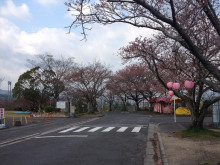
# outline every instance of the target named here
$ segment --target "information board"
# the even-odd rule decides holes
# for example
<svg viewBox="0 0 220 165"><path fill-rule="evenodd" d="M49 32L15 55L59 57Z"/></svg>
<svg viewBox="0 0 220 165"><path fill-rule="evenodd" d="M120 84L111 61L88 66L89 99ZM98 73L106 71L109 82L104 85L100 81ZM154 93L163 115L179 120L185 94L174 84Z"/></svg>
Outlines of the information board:
<svg viewBox="0 0 220 165"><path fill-rule="evenodd" d="M64 101L58 101L60 102L56 102L56 108L65 109L66 107L66 102Z"/></svg>

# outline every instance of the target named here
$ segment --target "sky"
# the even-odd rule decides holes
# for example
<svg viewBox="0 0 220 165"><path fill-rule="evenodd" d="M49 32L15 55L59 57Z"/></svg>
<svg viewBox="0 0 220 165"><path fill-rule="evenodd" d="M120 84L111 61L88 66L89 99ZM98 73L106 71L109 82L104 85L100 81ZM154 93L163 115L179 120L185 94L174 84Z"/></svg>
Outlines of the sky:
<svg viewBox="0 0 220 165"><path fill-rule="evenodd" d="M92 26L92 30L88 32L87 41L80 41L83 37L81 33L81 29L72 29L70 35L66 27L71 24L73 17L68 13L67 8L64 4L64 2L69 0L0 0L0 78L5 78L1 85L0 89L7 90L8 88L8 81L12 81L12 89L17 81L20 75L29 69L27 66L27 59L35 59L35 56L41 54L51 54L57 59L62 56L66 58L73 57L76 63L85 64L94 62L95 60L109 66L114 71L121 69L123 67L121 59L117 55L118 49L126 45L137 37L142 36L151 37L154 32L148 29L134 27L130 25L119 23L105 26L96 24Z"/></svg>

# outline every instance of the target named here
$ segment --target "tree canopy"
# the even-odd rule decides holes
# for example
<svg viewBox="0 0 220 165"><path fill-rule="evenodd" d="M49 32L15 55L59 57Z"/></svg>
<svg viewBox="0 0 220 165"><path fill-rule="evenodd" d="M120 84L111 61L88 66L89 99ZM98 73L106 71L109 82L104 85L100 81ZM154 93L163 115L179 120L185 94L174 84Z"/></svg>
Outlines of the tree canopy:
<svg viewBox="0 0 220 165"><path fill-rule="evenodd" d="M67 27L70 29L81 26L85 39L86 37L86 32L90 27L91 24L97 23L105 25L115 23L126 23L138 27L154 29L159 32L159 35L172 39L175 43L179 43L183 47L189 51L191 55L197 58L202 64L216 80L220 81L220 76L219 59L215 59L219 56L220 46L220 22L219 18L220 13L219 11L220 5L218 0L163 0L165 1L157 0L100 0L96 1L86 0L70 0L64 4L68 7L68 11L72 13L73 17L73 21L71 25ZM206 84L207 84L213 88L220 88L220 87L208 80L204 80Z"/></svg>

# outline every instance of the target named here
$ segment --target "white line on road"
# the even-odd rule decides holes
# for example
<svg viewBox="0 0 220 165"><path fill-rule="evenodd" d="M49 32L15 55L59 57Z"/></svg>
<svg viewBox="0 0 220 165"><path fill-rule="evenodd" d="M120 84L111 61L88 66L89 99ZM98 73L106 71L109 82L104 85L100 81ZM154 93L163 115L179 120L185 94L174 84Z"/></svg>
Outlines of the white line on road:
<svg viewBox="0 0 220 165"><path fill-rule="evenodd" d="M71 127L71 128L64 130L58 133L65 133L73 130L79 127Z"/></svg>
<svg viewBox="0 0 220 165"><path fill-rule="evenodd" d="M96 127L92 129L87 132L94 132L102 128L103 127Z"/></svg>
<svg viewBox="0 0 220 165"><path fill-rule="evenodd" d="M123 132L129 127L121 127L121 128L116 131L118 132Z"/></svg>
<svg viewBox="0 0 220 165"><path fill-rule="evenodd" d="M59 136L38 136L34 138L72 138L76 137L81 138L81 137L84 138L88 137L88 135L63 135Z"/></svg>
<svg viewBox="0 0 220 165"><path fill-rule="evenodd" d="M139 132L141 129L141 127L136 127L131 131L134 132Z"/></svg>
<svg viewBox="0 0 220 165"><path fill-rule="evenodd" d="M79 129L75 131L72 132L80 132L85 130L91 127L84 127Z"/></svg>
<svg viewBox="0 0 220 165"><path fill-rule="evenodd" d="M101 132L108 132L115 128L116 127L109 127L104 130Z"/></svg>

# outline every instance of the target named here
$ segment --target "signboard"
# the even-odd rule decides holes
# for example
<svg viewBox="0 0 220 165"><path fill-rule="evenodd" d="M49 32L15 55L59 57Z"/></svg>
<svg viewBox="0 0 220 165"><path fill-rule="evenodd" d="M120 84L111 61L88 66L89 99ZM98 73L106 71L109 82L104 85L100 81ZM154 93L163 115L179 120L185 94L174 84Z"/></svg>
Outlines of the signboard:
<svg viewBox="0 0 220 165"><path fill-rule="evenodd" d="M4 119L4 108L0 108L0 119Z"/></svg>
<svg viewBox="0 0 220 165"><path fill-rule="evenodd" d="M65 109L66 107L66 102L64 101L58 101L60 102L56 102L56 108Z"/></svg>

